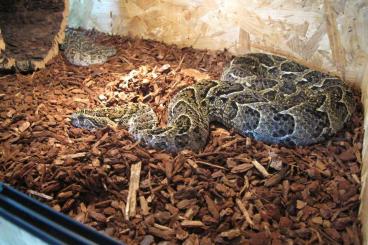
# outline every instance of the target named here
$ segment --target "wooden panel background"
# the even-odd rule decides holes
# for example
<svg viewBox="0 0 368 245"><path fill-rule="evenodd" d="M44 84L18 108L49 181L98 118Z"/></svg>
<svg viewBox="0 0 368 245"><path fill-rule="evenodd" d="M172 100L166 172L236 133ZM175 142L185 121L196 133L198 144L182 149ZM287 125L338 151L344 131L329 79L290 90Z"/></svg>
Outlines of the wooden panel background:
<svg viewBox="0 0 368 245"><path fill-rule="evenodd" d="M368 0L250 0L246 1L238 0L227 1L223 0L91 0L71 0L71 8L69 25L75 27L94 28L107 33L136 36L176 44L181 47L190 46L201 49L221 50L225 48L235 54L241 54L252 51L262 51L283 55L320 70L332 72L343 78L354 86L362 89L362 100L365 106L365 128L368 132ZM368 137L366 132L364 142L363 153L361 207L360 212L366 244L368 244Z"/></svg>
<svg viewBox="0 0 368 245"><path fill-rule="evenodd" d="M364 107L364 127L365 131L363 143L362 161L363 163L361 177L362 186L361 193L361 197L360 216L363 227L363 231L364 244L368 245L368 64L366 67L364 76L362 82L362 100Z"/></svg>

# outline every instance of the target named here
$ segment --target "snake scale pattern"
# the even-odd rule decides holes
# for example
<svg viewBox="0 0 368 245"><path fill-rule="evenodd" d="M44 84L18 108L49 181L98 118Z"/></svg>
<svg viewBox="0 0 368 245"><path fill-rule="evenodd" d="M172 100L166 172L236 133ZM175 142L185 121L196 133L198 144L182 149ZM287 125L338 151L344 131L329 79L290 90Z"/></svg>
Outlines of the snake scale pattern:
<svg viewBox="0 0 368 245"><path fill-rule="evenodd" d="M116 54L116 49L113 47L105 46L97 43L93 38L88 36L82 31L77 30L68 28L65 32L65 38L63 43L59 48L64 51L64 55L69 62L74 65L79 66L87 66L97 64L102 64L106 62L109 57Z"/></svg>
<svg viewBox="0 0 368 245"><path fill-rule="evenodd" d="M158 127L158 121L155 113L148 105L137 103L130 103L125 106L109 108L85 109L74 113L71 117L71 124L77 127L89 129L102 128L108 125L126 128L133 136L137 140L150 147L161 149L172 152L177 152L183 149L190 149L197 151L206 145L209 135L209 126L211 122L216 122L244 136L248 136L260 141L271 144L280 144L288 146L303 146L321 142L342 129L351 116L355 107L353 93L340 79L311 69L288 59L279 56L257 53L253 53L234 58L224 71L220 80L203 80L178 92L172 99L168 107L168 124L165 128Z"/></svg>

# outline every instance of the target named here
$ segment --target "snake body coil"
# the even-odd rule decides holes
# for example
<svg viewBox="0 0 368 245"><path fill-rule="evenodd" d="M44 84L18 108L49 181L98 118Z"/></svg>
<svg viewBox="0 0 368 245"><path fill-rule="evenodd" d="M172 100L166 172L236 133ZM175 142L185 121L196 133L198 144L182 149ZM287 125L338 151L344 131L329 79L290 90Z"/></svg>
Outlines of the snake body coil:
<svg viewBox="0 0 368 245"><path fill-rule="evenodd" d="M354 101L352 92L340 79L308 68L285 58L273 55L254 53L235 58L224 71L220 80L203 80L185 88L176 94L170 102L168 110L168 125L164 128L158 127L158 120L153 110L147 105L130 103L123 107L105 108L78 111L71 116L71 122L74 126L89 129L98 128L116 124L129 130L136 140L140 141L148 146L173 152L177 152L183 149L199 150L205 146L209 135L209 123L218 122L242 135L251 137L257 140L272 144L282 144L288 146L313 144L324 140L339 131L349 119L354 110Z"/></svg>

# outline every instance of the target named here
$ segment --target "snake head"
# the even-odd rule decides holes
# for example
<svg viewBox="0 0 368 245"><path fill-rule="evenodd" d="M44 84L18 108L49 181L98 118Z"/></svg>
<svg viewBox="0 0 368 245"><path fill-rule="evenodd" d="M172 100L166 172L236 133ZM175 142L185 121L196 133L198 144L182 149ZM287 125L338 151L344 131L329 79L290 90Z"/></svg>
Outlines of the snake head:
<svg viewBox="0 0 368 245"><path fill-rule="evenodd" d="M82 112L75 112L70 116L71 123L74 127L87 129L90 130L101 128L103 128L107 126L105 122L98 117L91 115L86 114Z"/></svg>

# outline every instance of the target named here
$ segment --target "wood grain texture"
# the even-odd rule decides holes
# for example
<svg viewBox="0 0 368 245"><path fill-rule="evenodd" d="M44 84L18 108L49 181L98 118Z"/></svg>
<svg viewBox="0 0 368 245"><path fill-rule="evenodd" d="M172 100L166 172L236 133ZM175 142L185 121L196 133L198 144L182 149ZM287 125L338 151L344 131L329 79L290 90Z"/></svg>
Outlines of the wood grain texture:
<svg viewBox="0 0 368 245"><path fill-rule="evenodd" d="M365 130L363 142L362 158L361 181L361 197L360 216L362 227L363 240L363 244L368 244L368 66L367 64L365 71L362 84L362 101L364 108L364 132Z"/></svg>
<svg viewBox="0 0 368 245"><path fill-rule="evenodd" d="M329 0L301 1L280 0L248 1L246 5L241 0L231 1L215 1L211 0L195 1L163 1L155 0L151 1L141 0L125 1L113 0L84 2L76 0L71 0L71 14L69 24L74 27L95 28L101 31L115 34L135 36L161 41L183 47L193 46L195 48L217 50L227 49L235 54L241 54L252 51L260 51L283 55L296 60L317 69L334 73L346 79L357 87L360 85L365 66L368 62L368 31L366 27L368 23L368 2L364 0L333 1Z"/></svg>

